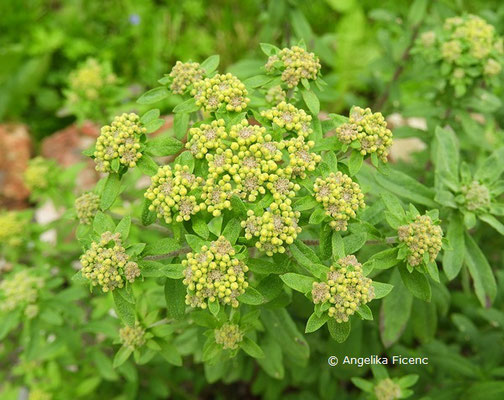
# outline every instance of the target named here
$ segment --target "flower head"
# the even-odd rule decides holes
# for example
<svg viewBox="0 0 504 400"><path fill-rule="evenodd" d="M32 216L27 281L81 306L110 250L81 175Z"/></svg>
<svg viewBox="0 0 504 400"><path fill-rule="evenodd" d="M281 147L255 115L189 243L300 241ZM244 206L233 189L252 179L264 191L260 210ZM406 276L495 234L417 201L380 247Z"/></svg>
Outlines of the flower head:
<svg viewBox="0 0 504 400"><path fill-rule="evenodd" d="M233 75L229 73L227 74L218 74L213 77L195 82L192 89L191 94L196 100L196 105L210 112L216 111L221 107L225 107L227 111L231 111L240 112L246 108L250 100L247 96L248 92L243 83Z"/></svg>
<svg viewBox="0 0 504 400"><path fill-rule="evenodd" d="M40 277L36 277L26 270L23 270L0 282L0 293L2 300L0 303L0 310L9 312L18 308L19 307L27 308L27 307L36 303L40 290L44 285L44 280Z"/></svg>
<svg viewBox="0 0 504 400"><path fill-rule="evenodd" d="M462 188L462 192L464 196L467 209L471 211L482 210L488 207L490 203L491 198L489 189L484 185L479 183L478 181L474 180L468 185L464 185Z"/></svg>
<svg viewBox="0 0 504 400"><path fill-rule="evenodd" d="M225 323L219 328L214 330L214 335L216 343L222 346L223 349L235 350L239 347L239 343L243 340L243 333L238 325L229 323Z"/></svg>
<svg viewBox="0 0 504 400"><path fill-rule="evenodd" d="M177 61L175 65L172 69L169 75L171 79L172 77L172 82L170 86L170 90L175 94L182 94L192 85L196 82L200 81L204 75L204 71L201 67L199 63L193 62L182 63L181 61Z"/></svg>
<svg viewBox="0 0 504 400"><path fill-rule="evenodd" d="M442 246L442 242L443 232L440 226L435 224L429 216L425 215L418 215L411 224L400 226L398 229L398 240L406 244L408 251L408 263L412 266L419 266L423 261L425 255L431 263L435 260Z"/></svg>
<svg viewBox="0 0 504 400"><path fill-rule="evenodd" d="M75 210L78 218L81 224L85 224L87 225L91 224L94 217L99 209L100 201L100 197L96 194L92 192L88 192L83 194L75 200Z"/></svg>
<svg viewBox="0 0 504 400"><path fill-rule="evenodd" d="M145 344L145 331L140 326L136 325L133 327L129 326L125 326L119 330L119 334L120 340L123 345L124 346L134 350L139 348Z"/></svg>

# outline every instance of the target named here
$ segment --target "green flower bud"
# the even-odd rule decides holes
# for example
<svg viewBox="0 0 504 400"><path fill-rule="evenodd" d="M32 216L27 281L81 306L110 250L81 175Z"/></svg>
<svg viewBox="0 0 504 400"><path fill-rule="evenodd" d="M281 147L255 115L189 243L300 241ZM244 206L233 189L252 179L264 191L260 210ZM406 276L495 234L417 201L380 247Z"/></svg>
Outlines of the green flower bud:
<svg viewBox="0 0 504 400"><path fill-rule="evenodd" d="M196 99L196 105L209 112L217 111L221 107L225 107L227 111L242 112L246 107L250 100L247 96L248 92L243 83L233 75L229 73L227 74L218 74L211 78L207 78L203 80L195 82L191 94Z"/></svg>
<svg viewBox="0 0 504 400"><path fill-rule="evenodd" d="M218 329L214 329L214 334L215 340L217 344L221 345L224 350L234 350L238 348L240 343L243 339L243 333L238 325L229 323L226 323Z"/></svg>
<svg viewBox="0 0 504 400"><path fill-rule="evenodd" d="M0 311L12 311L20 307L25 308L36 303L40 289L42 289L44 285L44 281L42 278L34 276L26 270L23 270L0 282L0 298L2 299L0 302ZM28 310L28 314L34 310Z"/></svg>
<svg viewBox="0 0 504 400"><path fill-rule="evenodd" d="M77 102L80 100L98 100L101 89L106 85L115 83L117 79L107 66L99 63L96 59L90 58L80 67L71 73L69 79L69 99L73 102Z"/></svg>
<svg viewBox="0 0 504 400"><path fill-rule="evenodd" d="M307 114L303 109L298 109L291 104L290 104L283 101L276 106L267 110L261 111L261 115L274 123L277 126L286 130L295 132L299 136L306 137L313 132L311 126L312 116Z"/></svg>
<svg viewBox="0 0 504 400"><path fill-rule="evenodd" d="M169 75L172 79L172 82L170 86L170 90L175 94L181 94L185 93L189 86L199 81L203 78L205 71L201 68L199 63L194 62L182 63L181 61L177 61L175 65L172 69Z"/></svg>
<svg viewBox="0 0 504 400"><path fill-rule="evenodd" d="M265 97L266 101L271 104L276 105L286 100L286 94L285 92L280 85L276 85L269 89Z"/></svg>
<svg viewBox="0 0 504 400"><path fill-rule="evenodd" d="M468 210L472 211L479 210L483 210L487 208L490 204L491 197L490 192L487 187L481 184L475 180L468 185L462 186L462 192L465 198L465 204Z"/></svg>
<svg viewBox="0 0 504 400"><path fill-rule="evenodd" d="M20 218L19 213L12 211L9 212L0 210L0 245L5 244L8 246L14 247L19 246L22 242L26 225L26 221Z"/></svg>
<svg viewBox="0 0 504 400"><path fill-rule="evenodd" d="M78 218L81 224L87 225L91 224L96 214L99 209L100 201L100 197L94 193L90 192L83 194L75 200L75 210Z"/></svg>
<svg viewBox="0 0 504 400"><path fill-rule="evenodd" d="M289 164L290 170L293 176L297 176L304 180L307 176L306 171L313 172L318 164L322 159L320 155L309 151L314 146L314 142L312 141L305 142L305 138L301 136L284 142L288 153L289 153Z"/></svg>
<svg viewBox="0 0 504 400"><path fill-rule="evenodd" d="M191 128L189 131L190 140L186 144L186 148L189 149L194 156L199 159L204 158L208 152L219 148L224 149L225 147L222 141L227 138L227 133L225 127L225 121L221 119L210 122L212 124L203 124L196 128Z"/></svg>
<svg viewBox="0 0 504 400"><path fill-rule="evenodd" d="M423 261L424 254L428 254L430 262L434 262L442 246L443 231L439 225L435 225L431 218L426 215L420 216L419 214L412 223L398 227L398 238L400 242L406 243L408 250L408 263L412 266L419 266Z"/></svg>
<svg viewBox="0 0 504 400"><path fill-rule="evenodd" d="M27 168L24 172L23 178L26 186L30 191L37 189L43 190L48 188L49 184L48 176L51 170L54 166L54 163L41 157L37 157L31 160L30 160Z"/></svg>
<svg viewBox="0 0 504 400"><path fill-rule="evenodd" d="M34 388L30 389L28 400L52 400L53 398L52 394L43 390L39 388Z"/></svg>
<svg viewBox="0 0 504 400"><path fill-rule="evenodd" d="M389 378L381 379L374 388L374 393L377 399L378 400L393 400L400 399L402 394L401 391L401 387L395 382Z"/></svg>
<svg viewBox="0 0 504 400"><path fill-rule="evenodd" d="M145 332L140 326L136 325L134 327L126 326L119 330L119 334L120 340L124 347L128 347L133 350L137 349L145 344Z"/></svg>

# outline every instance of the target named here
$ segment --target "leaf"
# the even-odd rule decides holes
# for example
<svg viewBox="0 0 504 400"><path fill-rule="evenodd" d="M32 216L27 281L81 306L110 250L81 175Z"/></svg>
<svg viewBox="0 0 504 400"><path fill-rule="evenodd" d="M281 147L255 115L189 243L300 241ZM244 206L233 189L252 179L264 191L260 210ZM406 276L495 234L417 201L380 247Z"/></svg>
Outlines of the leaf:
<svg viewBox="0 0 504 400"><path fill-rule="evenodd" d="M362 166L363 162L363 156L357 151L352 151L348 163L349 172L350 176L353 176L357 174L360 170Z"/></svg>
<svg viewBox="0 0 504 400"><path fill-rule="evenodd" d="M155 222L157 218L157 216L155 212L149 210L149 206L151 205L151 201L145 198L144 197L142 208L141 220L143 225L147 226Z"/></svg>
<svg viewBox="0 0 504 400"><path fill-rule="evenodd" d="M166 279L164 290L165 297L167 310L167 316L170 318L179 319L183 317L185 313L185 302L186 288L182 281L183 280Z"/></svg>
<svg viewBox="0 0 504 400"><path fill-rule="evenodd" d="M135 315L135 308L133 304L125 300L124 297L119 294L118 290L113 290L113 295L115 306L116 312L119 317L126 325L130 326L134 326L136 318Z"/></svg>
<svg viewBox="0 0 504 400"><path fill-rule="evenodd" d="M101 196L100 206L102 210L106 210L110 208L115 201L119 194L121 186L121 182L118 174L113 173L108 175Z"/></svg>
<svg viewBox="0 0 504 400"><path fill-rule="evenodd" d="M415 269L410 273L405 266L401 266L399 269L401 276L403 282L410 292L416 297L426 302L430 302L431 298L431 289L430 284L428 280L425 275L419 272Z"/></svg>
<svg viewBox="0 0 504 400"><path fill-rule="evenodd" d="M223 219L223 218L222 214L221 216L215 217L208 223L208 230L216 236L220 236L221 235Z"/></svg>
<svg viewBox="0 0 504 400"><path fill-rule="evenodd" d="M429 5L428 0L415 0L411 5L409 10L408 17L408 23L413 26L417 25L418 24L424 19L427 9L428 3Z"/></svg>
<svg viewBox="0 0 504 400"><path fill-rule="evenodd" d="M158 109L152 109L148 111L141 117L140 122L141 123L145 125L146 124L159 118L160 114L160 110Z"/></svg>
<svg viewBox="0 0 504 400"><path fill-rule="evenodd" d="M213 55L211 56L210 56L205 60L200 65L203 70L205 70L207 76L209 75L216 70L219 65L220 61L220 56L218 55Z"/></svg>
<svg viewBox="0 0 504 400"><path fill-rule="evenodd" d="M186 234L185 237L186 241L193 251L198 252L200 251L203 246L207 245L207 242L195 235L190 234Z"/></svg>
<svg viewBox="0 0 504 400"><path fill-rule="evenodd" d="M385 283L374 281L373 280L372 285L374 289L374 295L375 293L374 299L378 299L382 298L386 296L392 291L393 287L393 285Z"/></svg>
<svg viewBox="0 0 504 400"><path fill-rule="evenodd" d="M273 77L265 75L257 75L252 77L251 77L243 81L243 83L246 87L254 89L263 86L272 80L273 80Z"/></svg>
<svg viewBox="0 0 504 400"><path fill-rule="evenodd" d="M483 307L489 308L492 302L495 298L497 291L496 281L491 268L486 258L481 250L474 240L469 234L465 233L465 242L466 246L465 259L465 263L473 280L475 289L476 295Z"/></svg>
<svg viewBox="0 0 504 400"><path fill-rule="evenodd" d="M340 233L338 232L334 232L332 236L332 254L335 259L343 258L345 255L345 248L343 240Z"/></svg>
<svg viewBox="0 0 504 400"><path fill-rule="evenodd" d="M208 301L208 308L212 315L214 315L216 318L220 310L220 304L218 300L214 300L216 301Z"/></svg>
<svg viewBox="0 0 504 400"><path fill-rule="evenodd" d="M175 345L166 341L162 340L164 341L159 341L158 344L160 345L161 349L159 353L166 361L173 365L178 366L182 366L182 358L179 353Z"/></svg>
<svg viewBox="0 0 504 400"><path fill-rule="evenodd" d="M488 224L496 230L500 235L504 235L504 224L502 223L493 216L489 214L483 214L479 216L480 219Z"/></svg>
<svg viewBox="0 0 504 400"><path fill-rule="evenodd" d="M189 151L182 151L179 156L175 159L174 164L179 164L183 167L185 165L189 167L189 172L193 173L195 165L195 160L191 152Z"/></svg>
<svg viewBox="0 0 504 400"><path fill-rule="evenodd" d="M143 156L137 161L137 165L141 172L149 176L155 176L158 171L159 166L158 165L149 155L145 154L143 154Z"/></svg>
<svg viewBox="0 0 504 400"><path fill-rule="evenodd" d="M114 232L116 227L114 222L112 218L108 215L100 211L98 211L95 216L94 220L93 221L93 230L97 233L101 235L103 233L107 231Z"/></svg>
<svg viewBox="0 0 504 400"><path fill-rule="evenodd" d="M447 239L451 248L447 249L444 249L443 259L442 261L445 274L449 280L453 280L460 272L465 256L465 246L464 235L465 229L463 221L460 214L456 213L449 218L449 223L447 231Z"/></svg>
<svg viewBox="0 0 504 400"><path fill-rule="evenodd" d="M365 304L361 304L357 310L357 314L364 320L373 320L373 315L371 309Z"/></svg>
<svg viewBox="0 0 504 400"><path fill-rule="evenodd" d="M166 122L164 119L160 118L158 119L156 119L149 122L144 125L147 134L153 133L157 131L164 126Z"/></svg>
<svg viewBox="0 0 504 400"><path fill-rule="evenodd" d="M255 289L250 286L249 286L244 293L237 297L237 298L242 304L257 305L261 304L265 301L264 300L263 296Z"/></svg>
<svg viewBox="0 0 504 400"><path fill-rule="evenodd" d="M283 282L289 287L295 290L305 294L311 292L315 278L295 273L287 273L280 276Z"/></svg>
<svg viewBox="0 0 504 400"><path fill-rule="evenodd" d="M265 355L261 348L253 341L249 338L248 337L244 337L242 342L240 344L240 348L246 352L249 355L255 358L263 358L266 356Z"/></svg>
<svg viewBox="0 0 504 400"><path fill-rule="evenodd" d="M233 213L237 216L241 217L246 218L247 213L247 209L242 200L236 195L232 195L230 200Z"/></svg>
<svg viewBox="0 0 504 400"><path fill-rule="evenodd" d="M355 253L362 248L366 242L367 237L367 233L355 233L357 234L352 234L344 237L343 240L344 247L345 251L345 254L349 255Z"/></svg>
<svg viewBox="0 0 504 400"><path fill-rule="evenodd" d="M141 104L146 105L155 103L160 101L168 97L169 96L169 92L166 87L162 86L159 87L155 88L154 88L148 91L141 96L137 101L138 104Z"/></svg>
<svg viewBox="0 0 504 400"><path fill-rule="evenodd" d="M265 340L262 341L262 348L267 357L257 360L258 363L268 375L275 379L280 380L284 378L285 373L283 361L282 350L280 346L271 336L272 335L267 335Z"/></svg>
<svg viewBox="0 0 504 400"><path fill-rule="evenodd" d="M147 245L143 253L145 255L157 255L170 253L178 250L182 248L182 247L175 239L171 238L165 238L163 239L159 239L155 242Z"/></svg>
<svg viewBox="0 0 504 400"><path fill-rule="evenodd" d="M443 129L438 126L435 132L436 143L435 152L435 163L436 167L435 171L436 173L443 183L453 191L457 191L459 184L458 174L460 159L457 139L454 133L450 130Z"/></svg>
<svg viewBox="0 0 504 400"><path fill-rule="evenodd" d="M123 241L127 239L129 235L131 226L131 217L129 216L124 216L120 221L116 227L114 231L121 234L121 238Z"/></svg>
<svg viewBox="0 0 504 400"><path fill-rule="evenodd" d="M397 248L393 248L384 250L380 252L376 253L372 256L370 258L364 265L368 264L374 269L387 269L392 267L396 265L401 261L397 259Z"/></svg>
<svg viewBox="0 0 504 400"><path fill-rule="evenodd" d="M279 48L271 44L265 43L260 43L260 47L264 54L269 57L270 56L274 54L277 54L280 50Z"/></svg>
<svg viewBox="0 0 504 400"><path fill-rule="evenodd" d="M312 39L313 34L309 23L303 14L299 9L291 9L291 18L290 20L295 34L298 39L302 39L307 42Z"/></svg>
<svg viewBox="0 0 504 400"><path fill-rule="evenodd" d="M175 138L180 139L178 140L183 139L187 132L188 127L189 123L190 114L186 113L178 113L174 115L173 124L173 129Z"/></svg>
<svg viewBox="0 0 504 400"><path fill-rule="evenodd" d="M242 230L241 223L238 219L232 218L227 224L222 233L222 237L223 236L233 245L235 244Z"/></svg>
<svg viewBox="0 0 504 400"><path fill-rule="evenodd" d="M485 160L476 172L474 178L477 180L492 183L499 179L504 171L504 146L503 146L493 152L490 156L485 158Z"/></svg>
<svg viewBox="0 0 504 400"><path fill-rule="evenodd" d="M323 221L326 216L326 212L321 208L316 208L311 214L309 219L309 223L315 225L319 225Z"/></svg>
<svg viewBox="0 0 504 400"><path fill-rule="evenodd" d="M147 148L150 153L155 156L167 156L176 154L185 147L184 146L183 143L177 139L164 134L150 140L147 144ZM142 157L140 160L144 159ZM156 169L157 172L157 166Z"/></svg>
<svg viewBox="0 0 504 400"><path fill-rule="evenodd" d="M192 227L195 232L196 233L204 239L208 239L210 233L208 224L207 223L201 216L196 216L191 219L192 223Z"/></svg>
<svg viewBox="0 0 504 400"><path fill-rule="evenodd" d="M18 325L20 321L20 318L19 311L14 310L14 311L9 312L1 316L0 317L0 340L3 340L8 334L8 333Z"/></svg>
<svg viewBox="0 0 504 400"><path fill-rule="evenodd" d="M197 111L201 108L196 105L196 101L193 97L177 105L173 110L174 113L189 113Z"/></svg>
<svg viewBox="0 0 504 400"><path fill-rule="evenodd" d="M301 92L304 101L311 113L314 117L318 117L318 115L320 111L320 102L318 98L313 91L304 89L302 89Z"/></svg>
<svg viewBox="0 0 504 400"><path fill-rule="evenodd" d="M113 368L117 368L123 364L130 356L133 352L133 349L129 347L122 346L115 355L114 357L113 364Z"/></svg>
<svg viewBox="0 0 504 400"><path fill-rule="evenodd" d="M346 322L338 323L334 318L330 318L327 323L328 329L330 334L333 339L339 343L345 342L349 335L351 330L351 325L350 321Z"/></svg>
<svg viewBox="0 0 504 400"><path fill-rule="evenodd" d="M319 329L328 321L329 317L326 312L320 316L320 317L315 314L317 313L312 313L307 322L305 330L305 333L311 333L316 331Z"/></svg>
<svg viewBox="0 0 504 400"><path fill-rule="evenodd" d="M390 193L384 191L381 195L382 200L385 206L389 211L390 213L400 220L404 219L405 217L405 213L402 205L398 198L394 195Z"/></svg>

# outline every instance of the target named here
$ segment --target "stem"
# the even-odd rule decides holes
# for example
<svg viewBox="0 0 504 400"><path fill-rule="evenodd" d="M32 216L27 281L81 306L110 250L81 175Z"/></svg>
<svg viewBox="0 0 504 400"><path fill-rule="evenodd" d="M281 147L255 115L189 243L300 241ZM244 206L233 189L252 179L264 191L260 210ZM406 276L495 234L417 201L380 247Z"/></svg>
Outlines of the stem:
<svg viewBox="0 0 504 400"><path fill-rule="evenodd" d="M132 223L144 229L156 230L161 232L170 234L171 236L171 232L169 228L163 226L156 223L154 223L150 225L143 225L141 221L138 219L132 216L131 221ZM111 212L110 216L115 219L121 219L125 216L120 214Z"/></svg>

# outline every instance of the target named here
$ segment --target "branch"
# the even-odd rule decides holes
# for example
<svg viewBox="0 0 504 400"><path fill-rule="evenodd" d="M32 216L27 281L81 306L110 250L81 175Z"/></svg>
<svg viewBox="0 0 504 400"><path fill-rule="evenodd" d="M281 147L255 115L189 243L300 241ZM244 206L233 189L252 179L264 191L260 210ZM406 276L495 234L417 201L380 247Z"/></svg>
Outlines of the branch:
<svg viewBox="0 0 504 400"><path fill-rule="evenodd" d="M161 232L170 234L171 236L171 230L168 228L163 226L156 223L154 223L150 225L145 225L138 219L132 216L131 221L132 223L140 227L145 229L156 230ZM121 219L125 216L117 213L110 212L110 216L115 219Z"/></svg>

